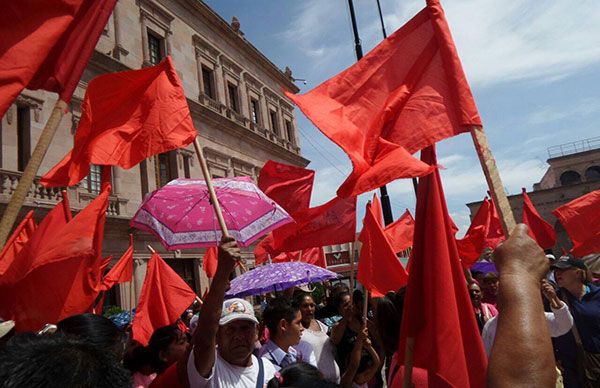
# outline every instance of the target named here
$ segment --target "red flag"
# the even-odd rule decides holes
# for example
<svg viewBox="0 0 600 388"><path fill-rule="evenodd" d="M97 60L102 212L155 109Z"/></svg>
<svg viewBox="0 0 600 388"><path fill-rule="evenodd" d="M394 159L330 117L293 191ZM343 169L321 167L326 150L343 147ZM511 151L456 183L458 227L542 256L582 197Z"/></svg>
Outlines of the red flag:
<svg viewBox="0 0 600 388"><path fill-rule="evenodd" d="M475 215L469 228L463 239L457 240L457 246L464 268L470 268L480 257L484 249L488 248L493 249L505 238L501 226L501 222L495 208L493 202L486 197Z"/></svg>
<svg viewBox="0 0 600 388"><path fill-rule="evenodd" d="M315 247L346 243L355 241L356 219L356 197L344 198L337 197L323 205L299 212L294 216L296 223L287 224L273 231L274 243L274 249L279 252L294 251Z"/></svg>
<svg viewBox="0 0 600 388"><path fill-rule="evenodd" d="M133 255L134 251L133 246L133 238L130 234L130 244L128 248L124 253L119 260L111 269L106 275L103 280L102 285L102 290L108 290L114 285L120 283L132 281L133 277Z"/></svg>
<svg viewBox="0 0 600 388"><path fill-rule="evenodd" d="M65 158L44 176L41 181L46 187L61 186L71 186L82 180L89 172L89 164L106 165L116 165L125 169L129 169L150 156L185 146L194 140L196 134L182 86L169 56L158 65L142 69L108 74L97 77L89 83L82 107L82 116L75 135L74 147Z"/></svg>
<svg viewBox="0 0 600 388"><path fill-rule="evenodd" d="M154 330L160 327L175 323L181 314L194 302L196 295L185 282L158 254L154 253L149 262L146 277L143 284L133 323L133 338L146 346Z"/></svg>
<svg viewBox="0 0 600 388"><path fill-rule="evenodd" d="M110 264L112 260L112 255L110 255L102 259L100 266L100 270L102 274L103 274Z"/></svg>
<svg viewBox="0 0 600 388"><path fill-rule="evenodd" d="M300 251L282 252L276 251L273 246L274 242L272 233L270 233L255 247L254 252L256 265L264 264L268 259L270 254L272 263L283 262L300 261L319 266L323 268L327 268L326 259L322 247L317 247L307 248Z"/></svg>
<svg viewBox="0 0 600 388"><path fill-rule="evenodd" d="M600 190L596 190L578 198L554 210L553 213L560 221L566 230L573 244L572 253L579 257L594 253L600 252Z"/></svg>
<svg viewBox="0 0 600 388"><path fill-rule="evenodd" d="M418 188L414 242L405 301L400 343L398 353L400 365L404 364L406 338L413 338L415 343L414 350L414 367L427 370L429 387L454 387L458 388L481 387L486 386L486 358L458 254L438 170L431 175L420 179ZM422 161L433 164L437 163L433 146L422 151L421 155Z"/></svg>
<svg viewBox="0 0 600 388"><path fill-rule="evenodd" d="M386 227L384 231L387 239L395 252L397 253L405 250L412 246L414 231L414 220L409 210L407 208L400 218Z"/></svg>
<svg viewBox="0 0 600 388"><path fill-rule="evenodd" d="M98 232L104 224L110 187L103 192L70 221L66 223L64 210L60 204L53 209L42 222L28 243L18 256L18 262L23 264L17 268L10 268L6 275L0 279L0 316L15 320L19 331L37 331L46 323L54 323L66 317L89 311L97 297L101 274L100 270L101 260L97 248L101 243L102 236ZM48 228L51 224L58 226ZM57 220L62 216L62 221Z"/></svg>
<svg viewBox="0 0 600 388"><path fill-rule="evenodd" d="M256 265L260 265L265 263L269 260L269 255L276 256L272 254L276 251L274 251L274 242L273 235L274 234L270 233L264 237L254 248L255 262Z"/></svg>
<svg viewBox="0 0 600 388"><path fill-rule="evenodd" d="M373 197L373 198L371 202L371 210L376 220L380 226L384 227L382 208L381 204L376 194L374 192Z"/></svg>
<svg viewBox="0 0 600 388"><path fill-rule="evenodd" d="M385 235L381 225L377 219L379 215L374 214L374 210L371 204L367 204L367 208L363 222L363 228L358 238L362 243L359 259L357 278L365 288L369 290L373 297L382 297L389 291L396 291L405 285L408 279L408 275L395 253Z"/></svg>
<svg viewBox="0 0 600 388"><path fill-rule="evenodd" d="M258 186L265 194L276 202L291 215L301 210L305 210L309 207L315 172L311 170L275 162L269 159L262 168L258 178Z"/></svg>
<svg viewBox="0 0 600 388"><path fill-rule="evenodd" d="M473 125L482 126L480 118L451 36L442 8L437 0L429 0L423 10L354 65L302 96L286 93L319 129L347 153L352 162L354 170L338 190L338 196L356 195L371 190L397 178L423 176L432 171L409 155L441 140L470 130Z"/></svg>
<svg viewBox="0 0 600 388"><path fill-rule="evenodd" d="M60 98L68 103L72 95L114 7L117 0L84 1L80 0L48 0L41 2L34 0L7 1L0 14L0 35L2 39L0 43L0 105L0 118L4 115L5 111L24 88L46 90L59 93Z"/></svg>
<svg viewBox="0 0 600 388"><path fill-rule="evenodd" d="M209 247L206 251L203 257L203 268L208 278L214 278L217 269L218 261L218 247Z"/></svg>
<svg viewBox="0 0 600 388"><path fill-rule="evenodd" d="M19 253L27 243L33 234L37 227L37 226L33 218L33 211L29 211L22 221L15 229L0 253L0 277L3 276L6 271L12 264Z"/></svg>
<svg viewBox="0 0 600 388"><path fill-rule="evenodd" d="M526 189L523 187L523 223L528 225L528 232L531 238L535 240L543 249L549 249L555 246L556 240L556 233L553 227L540 216L527 194Z"/></svg>

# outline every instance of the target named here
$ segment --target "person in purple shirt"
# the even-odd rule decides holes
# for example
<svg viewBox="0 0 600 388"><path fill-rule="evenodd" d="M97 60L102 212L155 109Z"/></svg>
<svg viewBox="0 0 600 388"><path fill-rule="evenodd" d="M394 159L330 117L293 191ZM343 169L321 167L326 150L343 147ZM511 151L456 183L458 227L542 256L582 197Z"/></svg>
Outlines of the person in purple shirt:
<svg viewBox="0 0 600 388"><path fill-rule="evenodd" d="M591 283L591 275L583 261L575 258L571 255L567 255L560 258L552 267L556 281L561 290L562 299L568 304L574 319L574 326L570 333L561 338L558 353L563 367L566 387L600 387L600 288ZM586 356L573 358L574 353ZM584 357L587 361L583 362Z"/></svg>

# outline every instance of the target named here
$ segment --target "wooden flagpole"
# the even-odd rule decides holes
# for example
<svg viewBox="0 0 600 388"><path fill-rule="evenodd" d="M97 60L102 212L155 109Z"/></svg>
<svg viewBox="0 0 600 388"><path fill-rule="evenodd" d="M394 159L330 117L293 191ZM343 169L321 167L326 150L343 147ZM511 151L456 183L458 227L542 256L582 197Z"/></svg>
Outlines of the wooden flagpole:
<svg viewBox="0 0 600 388"><path fill-rule="evenodd" d="M515 219L503 185L485 133L482 127L472 126L471 133L476 150L489 188L489 191L496 206L500 217L503 231L506 238L516 225Z"/></svg>
<svg viewBox="0 0 600 388"><path fill-rule="evenodd" d="M39 138L35 148L14 192L0 222L0 246L3 247L9 235L18 216L18 214L33 183L36 175L59 125L62 117L68 106L65 101L58 100L55 105L51 114Z"/></svg>
<svg viewBox="0 0 600 388"><path fill-rule="evenodd" d="M130 314L129 319L130 317L130 323L132 322L133 318L133 310L135 306L135 262L136 261L132 260L132 279L130 283ZM130 240L130 244L133 248L133 234L129 234ZM133 251L132 254L133 256Z"/></svg>
<svg viewBox="0 0 600 388"><path fill-rule="evenodd" d="M363 308L363 314L364 322L368 321L367 320L369 299L370 294L368 290L365 289L364 299Z"/></svg>
<svg viewBox="0 0 600 388"><path fill-rule="evenodd" d="M349 242L350 252L350 292L352 296L352 294L354 290L355 282L355 267L354 263L355 259L355 251L354 246L355 242L351 242L350 244Z"/></svg>

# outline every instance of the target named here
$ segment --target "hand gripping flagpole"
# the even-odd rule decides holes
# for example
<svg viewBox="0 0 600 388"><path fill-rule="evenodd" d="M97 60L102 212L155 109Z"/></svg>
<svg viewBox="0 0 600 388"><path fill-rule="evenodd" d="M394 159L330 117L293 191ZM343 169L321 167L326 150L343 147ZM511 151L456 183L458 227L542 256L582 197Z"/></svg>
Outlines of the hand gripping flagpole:
<svg viewBox="0 0 600 388"><path fill-rule="evenodd" d="M55 105L51 114L42 132L28 163L10 200L0 222L0 246L3 247L9 235L18 216L18 214L33 183L36 175L60 123L61 119L68 107L67 103L62 100L58 100Z"/></svg>

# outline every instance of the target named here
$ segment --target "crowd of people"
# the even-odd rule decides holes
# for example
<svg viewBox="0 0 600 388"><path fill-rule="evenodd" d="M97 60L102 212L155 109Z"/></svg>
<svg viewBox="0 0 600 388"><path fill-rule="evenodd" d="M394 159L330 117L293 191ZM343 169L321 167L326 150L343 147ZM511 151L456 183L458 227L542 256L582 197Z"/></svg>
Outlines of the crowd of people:
<svg viewBox="0 0 600 388"><path fill-rule="evenodd" d="M0 387L238 387L243 388L316 387L401 387L405 368L398 363L398 344L403 316L404 288L365 302L365 295L341 283L327 287L327 294L319 299L311 289L297 287L282 295L273 295L254 305L242 298L224 299L231 273L241 254L234 240L224 240L220 246L218 268L210 289L201 307L196 305L185 311L178 322L155 330L146 347L132 340L129 329L121 330L110 320L94 313L69 317L36 333L15 333L9 321L0 324ZM600 387L600 292L582 261L568 255L550 262L534 243L518 231L494 253L499 273L474 274L468 289L489 362L488 386L535 386ZM416 387L428 387L427 370L413 367L412 380ZM550 346L550 336L553 342L554 355Z"/></svg>

